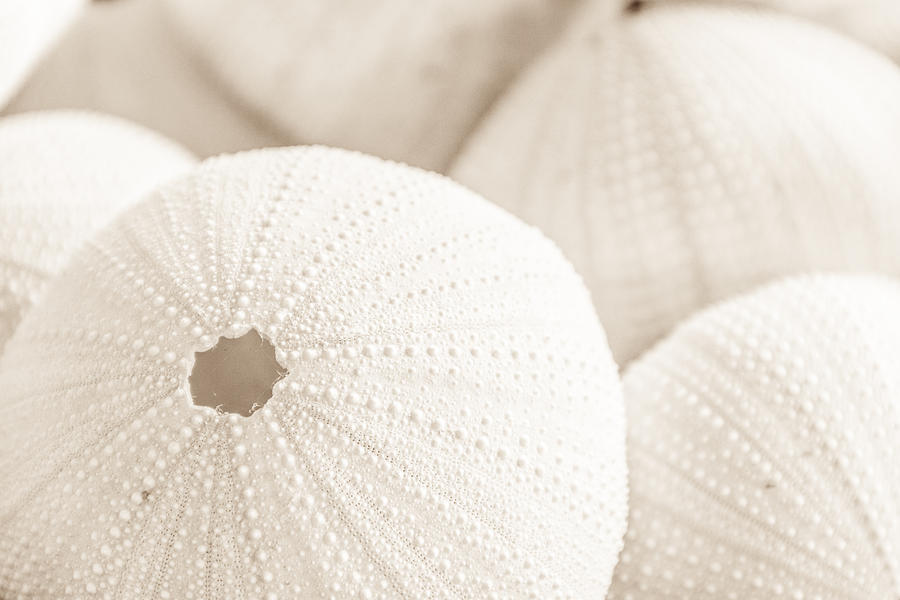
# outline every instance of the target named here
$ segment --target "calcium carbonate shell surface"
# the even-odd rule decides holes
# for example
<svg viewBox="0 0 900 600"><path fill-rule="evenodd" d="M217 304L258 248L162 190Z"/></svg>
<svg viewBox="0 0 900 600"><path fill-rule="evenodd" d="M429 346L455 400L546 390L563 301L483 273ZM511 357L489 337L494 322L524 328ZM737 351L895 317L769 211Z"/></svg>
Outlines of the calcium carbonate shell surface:
<svg viewBox="0 0 900 600"><path fill-rule="evenodd" d="M900 254L900 169L900 70L886 59L825 29L768 11L673 3L642 9L600 35L588 12L575 21L575 28L504 97L471 140L450 175L545 231L559 245L586 279L616 357L623 363L633 358L695 310L777 276L811 269L898 270Z"/></svg>
<svg viewBox="0 0 900 600"><path fill-rule="evenodd" d="M84 4L86 0L0 0L0 110L4 106L28 75L31 70L70 22L74 19Z"/></svg>
<svg viewBox="0 0 900 600"><path fill-rule="evenodd" d="M833 275L785 280L712 309L689 321L629 368L624 377L627 412L630 501L629 529L608 599L765 600L776 598L811 600L883 599L900 597L900 443L896 434L900 426L900 282L873 276Z"/></svg>
<svg viewBox="0 0 900 600"><path fill-rule="evenodd" d="M298 143L319 143L354 149L432 169L444 169L476 122L515 74L554 36L576 2L572 0L397 0L387 3L364 0L297 1L293 0L190 0L166 0L172 24L225 87L256 108ZM613 0L598 0L609 17L618 8Z"/></svg>
<svg viewBox="0 0 900 600"><path fill-rule="evenodd" d="M605 595L625 527L626 491L624 412L617 372L584 286L550 241L499 209L441 176L349 152L318 147L257 151L207 160L193 175L165 186L91 240L23 322L0 364L0 490L0 594L14 597L209 598L598 598ZM266 404L245 417L193 404L188 382L196 352L215 348L218 339L244 337L251 329L274 347L278 362L288 371Z"/></svg>
<svg viewBox="0 0 900 600"><path fill-rule="evenodd" d="M156 185L189 169L195 161L182 148L150 131L119 119L86 112L61 111L31 113L0 119L0 350L4 346L28 308L39 299L49 279L61 270L71 255L96 229L112 220L118 212L135 203Z"/></svg>

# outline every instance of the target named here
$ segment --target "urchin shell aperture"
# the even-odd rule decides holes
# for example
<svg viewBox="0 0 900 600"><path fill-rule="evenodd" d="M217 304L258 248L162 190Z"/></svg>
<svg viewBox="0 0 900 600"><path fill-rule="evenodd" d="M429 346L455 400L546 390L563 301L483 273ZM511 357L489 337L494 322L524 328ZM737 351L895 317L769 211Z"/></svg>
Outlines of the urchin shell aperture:
<svg viewBox="0 0 900 600"><path fill-rule="evenodd" d="M326 595L373 598L599 597L606 591L625 525L624 417L617 373L586 291L554 246L540 234L445 178L354 153L318 148L258 151L208 160L191 176L161 188L82 250L19 328L0 367L3 418L0 422L0 487L11 491L0 497L0 592L58 598L93 593L119 598L302 598ZM271 400L247 417L192 404L187 380L195 352L211 348L220 336L239 338L252 329L271 342L289 374L275 384Z"/></svg>

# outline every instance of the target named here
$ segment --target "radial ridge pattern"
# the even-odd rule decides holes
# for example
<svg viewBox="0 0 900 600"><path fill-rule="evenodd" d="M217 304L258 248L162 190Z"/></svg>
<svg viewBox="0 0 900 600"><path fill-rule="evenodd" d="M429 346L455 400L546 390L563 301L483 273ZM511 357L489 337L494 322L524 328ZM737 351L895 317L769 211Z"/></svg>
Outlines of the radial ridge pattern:
<svg viewBox="0 0 900 600"><path fill-rule="evenodd" d="M357 154L320 148L260 151L208 160L192 176L165 186L86 246L18 330L0 367L0 488L9 491L0 497L0 596L138 598L588 598L605 594L625 526L624 416L616 370L584 286L549 240L443 177ZM253 328L269 341L289 374L275 384L271 400L247 418L192 404L187 381L194 353L210 349L221 336L237 338Z"/></svg>

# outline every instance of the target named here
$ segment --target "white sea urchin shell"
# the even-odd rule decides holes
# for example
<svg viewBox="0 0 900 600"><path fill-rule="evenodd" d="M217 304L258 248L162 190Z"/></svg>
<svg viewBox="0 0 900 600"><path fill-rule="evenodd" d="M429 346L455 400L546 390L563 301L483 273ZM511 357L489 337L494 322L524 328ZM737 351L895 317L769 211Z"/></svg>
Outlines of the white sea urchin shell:
<svg viewBox="0 0 900 600"><path fill-rule="evenodd" d="M883 599L900 597L900 449L896 437L900 424L900 312L900 283L872 276L833 276L787 280L714 308L694 318L630 367L624 377L628 423L628 455L631 496L628 534L609 596L610 600L674 599L689 600L765 600L783 598L810 600Z"/></svg>
<svg viewBox="0 0 900 600"><path fill-rule="evenodd" d="M152 132L119 119L85 112L60 111L24 114L0 119L0 289L0 351L13 332L23 314L40 296L49 279L63 267L71 254L94 230L110 221L120 211L136 202L156 185L190 168L194 161L183 149Z"/></svg>
<svg viewBox="0 0 900 600"><path fill-rule="evenodd" d="M767 11L675 3L646 8L598 36L588 15L576 20L576 27L508 93L471 139L450 175L547 232L560 246L586 279L616 357L623 363L639 354L681 319L711 301L723 299L776 276L811 269L900 270L900 168L900 70L884 58L825 29Z"/></svg>
<svg viewBox="0 0 900 600"><path fill-rule="evenodd" d="M617 373L585 288L555 247L539 233L445 178L345 151L303 148L259 151L207 160L193 175L163 187L87 245L22 323L0 365L0 489L0 594L45 598L84 597L89 591L111 598L600 598L606 591L625 526L626 485L623 410ZM288 375L275 385L271 400L247 418L193 405L187 381L194 353L252 329L270 341Z"/></svg>

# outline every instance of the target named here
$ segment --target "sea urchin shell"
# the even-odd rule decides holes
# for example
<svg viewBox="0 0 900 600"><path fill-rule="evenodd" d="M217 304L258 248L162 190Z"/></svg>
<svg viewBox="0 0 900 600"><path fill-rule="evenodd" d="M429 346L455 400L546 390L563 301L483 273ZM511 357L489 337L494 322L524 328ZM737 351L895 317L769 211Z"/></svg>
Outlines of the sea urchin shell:
<svg viewBox="0 0 900 600"><path fill-rule="evenodd" d="M900 422L900 342L900 283L886 278L833 275L786 280L713 308L692 319L629 368L624 377L628 422L628 457L631 494L629 528L609 598L615 600L657 599L724 600L895 598L900 594L900 447L896 441Z"/></svg>
<svg viewBox="0 0 900 600"><path fill-rule="evenodd" d="M257 151L208 160L191 176L166 185L91 241L22 323L0 365L3 416L0 427L0 593L59 598L93 592L113 598L597 598L605 594L625 527L626 493L623 408L616 369L584 286L551 241L446 178L354 153L320 148ZM188 382L196 353L214 350L218 339L247 337L231 351L251 352L271 343L283 379L273 380L272 398L246 415L193 402Z"/></svg>
<svg viewBox="0 0 900 600"><path fill-rule="evenodd" d="M71 255L96 229L112 220L119 212L136 203L155 186L194 166L194 159L183 149L159 135L121 119L81 111L53 111L22 114L0 119L0 292L0 351L9 338L25 312L40 296L49 279L61 270Z"/></svg>
<svg viewBox="0 0 900 600"><path fill-rule="evenodd" d="M468 142L449 175L541 229L556 242L586 279L616 358L623 363L637 356L693 311L777 277L810 270L900 271L900 169L900 70L883 57L821 27L765 11L695 3L671 3L634 12L609 31L589 13L507 93Z"/></svg>

